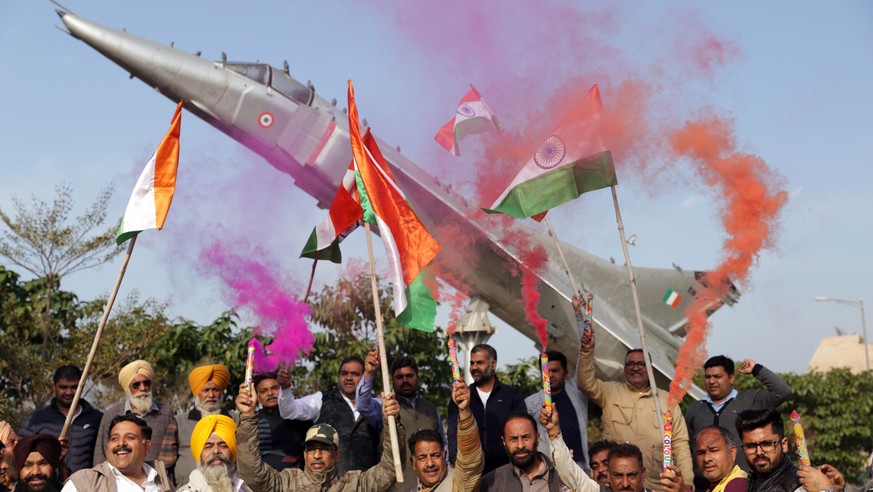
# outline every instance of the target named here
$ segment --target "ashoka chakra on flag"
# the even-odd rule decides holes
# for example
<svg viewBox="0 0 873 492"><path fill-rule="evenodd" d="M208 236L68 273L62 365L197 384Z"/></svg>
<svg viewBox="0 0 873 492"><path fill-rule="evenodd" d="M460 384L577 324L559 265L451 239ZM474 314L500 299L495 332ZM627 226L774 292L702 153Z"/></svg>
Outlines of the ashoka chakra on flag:
<svg viewBox="0 0 873 492"><path fill-rule="evenodd" d="M461 115L468 118L476 116L475 110L469 105L463 102L458 108L457 112Z"/></svg>
<svg viewBox="0 0 873 492"><path fill-rule="evenodd" d="M544 169L550 169L555 167L562 162L566 154L566 147L562 139L555 135L552 135L545 141L535 153L533 157L537 166Z"/></svg>

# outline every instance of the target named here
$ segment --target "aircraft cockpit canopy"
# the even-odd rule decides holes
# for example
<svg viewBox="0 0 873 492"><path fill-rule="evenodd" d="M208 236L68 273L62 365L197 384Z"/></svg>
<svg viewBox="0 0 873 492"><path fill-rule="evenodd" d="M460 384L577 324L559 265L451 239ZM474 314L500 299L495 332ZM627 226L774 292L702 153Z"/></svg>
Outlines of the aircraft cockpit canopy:
<svg viewBox="0 0 873 492"><path fill-rule="evenodd" d="M312 89L294 79L284 71L266 64L256 63L226 63L225 67L257 82L268 86L285 96L300 104L310 105L314 98L314 93Z"/></svg>

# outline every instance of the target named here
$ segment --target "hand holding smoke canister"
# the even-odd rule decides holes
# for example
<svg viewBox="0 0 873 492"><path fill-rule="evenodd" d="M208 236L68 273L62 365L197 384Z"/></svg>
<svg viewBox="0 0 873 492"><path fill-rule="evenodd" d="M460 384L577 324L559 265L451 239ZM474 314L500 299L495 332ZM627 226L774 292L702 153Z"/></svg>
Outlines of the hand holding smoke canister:
<svg viewBox="0 0 873 492"><path fill-rule="evenodd" d="M668 466L673 463L672 454L672 444L673 424L673 420L671 412L667 411L664 416L664 425L663 448L663 472L668 472Z"/></svg>
<svg viewBox="0 0 873 492"><path fill-rule="evenodd" d="M254 397L254 392L252 386L254 371L255 345L255 340L254 338L249 341L247 348L247 357L246 362L245 377L244 382L248 385L253 397Z"/></svg>
<svg viewBox="0 0 873 492"><path fill-rule="evenodd" d="M449 349L450 362L452 371L453 381L461 381L458 358L457 357L457 353L456 344L453 338L449 337L448 341Z"/></svg>
<svg viewBox="0 0 873 492"><path fill-rule="evenodd" d="M790 416L794 433L795 444L796 444L798 454L801 464L809 466L811 464L805 439L800 416L796 410L793 410Z"/></svg>
<svg viewBox="0 0 873 492"><path fill-rule="evenodd" d="M548 407L552 407L552 399L548 365L549 363L548 355L545 352L541 354L541 363L543 383L544 399L545 402Z"/></svg>
<svg viewBox="0 0 873 492"><path fill-rule="evenodd" d="M593 329L593 294L589 292L587 295L586 310L584 320L584 331L590 333Z"/></svg>

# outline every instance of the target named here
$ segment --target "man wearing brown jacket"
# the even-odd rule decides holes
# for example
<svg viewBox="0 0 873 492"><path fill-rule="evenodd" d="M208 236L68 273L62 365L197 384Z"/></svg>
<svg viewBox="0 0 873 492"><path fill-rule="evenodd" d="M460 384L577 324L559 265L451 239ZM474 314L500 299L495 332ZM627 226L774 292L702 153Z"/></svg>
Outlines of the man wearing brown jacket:
<svg viewBox="0 0 873 492"><path fill-rule="evenodd" d="M383 492L396 482L392 453L390 434L383 431L383 450L381 461L376 465L364 471L354 470L341 474L337 474L336 465L339 459L339 436L334 428L327 424L317 424L308 430L304 444L304 469L288 468L279 472L265 464L261 459L258 438L258 422L254 400L247 385L242 383L236 401L240 417L240 424L237 431L238 454L237 458L239 475L252 489L267 492L289 492L311 490L320 490L328 492L354 491L369 492ZM399 415L399 406L392 393L383 396L383 419ZM405 434L402 422L397 422L398 442L404 442ZM401 461L405 456L405 451L401 445Z"/></svg>

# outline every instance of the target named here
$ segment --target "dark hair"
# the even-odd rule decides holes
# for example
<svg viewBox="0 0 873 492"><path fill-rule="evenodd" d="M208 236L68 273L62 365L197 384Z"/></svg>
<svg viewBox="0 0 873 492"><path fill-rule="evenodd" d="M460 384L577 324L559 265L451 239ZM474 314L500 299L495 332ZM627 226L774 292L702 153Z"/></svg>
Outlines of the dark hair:
<svg viewBox="0 0 873 492"><path fill-rule="evenodd" d="M725 372L729 375L734 375L735 370L735 366L734 361L727 357L723 355L720 355L709 358L704 365L704 369L720 366L724 368Z"/></svg>
<svg viewBox="0 0 873 492"><path fill-rule="evenodd" d="M356 355L352 355L345 358L341 361L339 368L339 373L341 371L343 366L350 362L355 362L359 363L362 367L362 368L366 366L365 365L364 360L360 357Z"/></svg>
<svg viewBox="0 0 873 492"><path fill-rule="evenodd" d="M483 344L478 344L474 346L471 350L471 355L478 352L483 351L488 351L490 360L495 361L497 360L497 352L495 348L487 344L481 343Z"/></svg>
<svg viewBox="0 0 873 492"><path fill-rule="evenodd" d="M131 422L140 427L142 436L146 440L151 440L152 434L152 429L146 422L146 421L138 417L132 413L128 413L116 416L112 420L107 430L107 435L111 435L112 431L116 425L122 422Z"/></svg>
<svg viewBox="0 0 873 492"><path fill-rule="evenodd" d="M508 415L503 425L503 433L505 436L505 427L510 421L515 420L521 419L526 420L531 423L533 429L535 434L538 433L537 422L530 414L525 411L514 411Z"/></svg>
<svg viewBox="0 0 873 492"><path fill-rule="evenodd" d="M566 372L567 368L567 359L565 355L558 351L550 350L545 352L548 358L548 362L557 361L561 364L562 367Z"/></svg>
<svg viewBox="0 0 873 492"><path fill-rule="evenodd" d="M609 462L612 463L613 459L618 458L637 458L641 468L643 467L643 460L641 451L636 445L629 443L622 443L620 444L616 444L610 451L608 457Z"/></svg>
<svg viewBox="0 0 873 492"><path fill-rule="evenodd" d="M441 436L436 430L424 428L426 429L421 429L413 433L408 440L408 445L411 453L415 454L415 447L418 442L435 442L439 444L440 449L444 448L445 445Z"/></svg>
<svg viewBox="0 0 873 492"><path fill-rule="evenodd" d="M736 428L741 438L744 432L761 428L767 426L768 424L772 425L772 431L778 436L780 440L784 438L784 427L780 412L773 407L768 409L751 409L742 411L737 415L736 424Z"/></svg>
<svg viewBox="0 0 873 492"><path fill-rule="evenodd" d="M253 379L253 384L255 388L263 381L269 379L277 379L277 372L264 372L256 375Z"/></svg>
<svg viewBox="0 0 873 492"><path fill-rule="evenodd" d="M733 436L728 429L720 426L715 425L711 425L703 428L698 431L695 436L695 445L696 447L696 442L699 437L704 431L715 430L720 434L725 444L728 449L738 447Z"/></svg>
<svg viewBox="0 0 873 492"><path fill-rule="evenodd" d="M617 444L616 442L609 440L601 440L594 443L589 449L589 457L593 456L598 453L604 450L608 450L611 451Z"/></svg>
<svg viewBox="0 0 873 492"><path fill-rule="evenodd" d="M82 377L82 372L77 366L71 365L65 365L57 368L54 374L53 379L53 383L57 384L59 380L64 379L73 381L77 381Z"/></svg>
<svg viewBox="0 0 873 492"><path fill-rule="evenodd" d="M418 375L418 368L417 364L413 359L409 357L404 356L398 358L393 361L391 366L390 371L392 375L399 369L406 367L410 367Z"/></svg>

